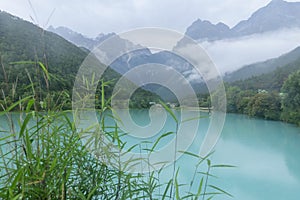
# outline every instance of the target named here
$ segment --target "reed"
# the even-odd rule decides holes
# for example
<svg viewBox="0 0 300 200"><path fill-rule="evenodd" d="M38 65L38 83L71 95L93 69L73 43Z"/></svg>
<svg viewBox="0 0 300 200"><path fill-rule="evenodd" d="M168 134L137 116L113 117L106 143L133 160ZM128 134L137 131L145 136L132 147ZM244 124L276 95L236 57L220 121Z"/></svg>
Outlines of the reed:
<svg viewBox="0 0 300 200"><path fill-rule="evenodd" d="M102 101L99 111L100 121L99 126L92 131L96 138L87 143L82 143L81 136L92 130L76 130L75 121L71 116L71 112L63 110L63 105L56 103L66 94L52 95L48 92L45 97L39 94L43 87L49 87L51 79L46 67L40 62L20 62L24 64L34 65L38 70L38 82L31 77L30 73L26 73L30 82L31 93L8 106L2 101L1 106L3 110L0 114L8 126L6 130L1 130L0 147L0 199L58 199L62 200L69 199L154 199L161 199L165 200L172 199L211 199L216 195L231 195L225 191L215 186L209 184L209 180L212 176L211 169L219 167L232 167L227 165L212 165L209 156L202 158L190 152L184 152L185 155L198 160L194 173L193 179L188 183L180 183L177 176L181 173L179 165L174 161L172 176L169 181L163 183L160 179L164 169L147 173L127 173L120 164L121 151L117 154L111 154L110 147L103 144L103 136L115 144L120 150L125 149L129 152L138 146L141 150L143 143L127 148L126 142L122 141L122 132L117 125L109 127L105 122L107 117L113 117L108 113L113 112L109 106L110 102L104 99L105 87L110 84L102 81L100 86ZM146 148L149 154L153 153L159 140L172 134L176 137L176 133L180 123L173 112L162 102L163 107L176 122L176 131L163 134L157 141L152 144L152 148ZM207 162L207 170L203 172L199 167ZM189 188L188 192L181 191L184 186ZM117 163L114 168L106 163ZM10 112L17 108L20 112L15 113ZM139 160L127 163L130 165ZM177 153L177 147L173 150ZM14 85L11 90L13 93Z"/></svg>

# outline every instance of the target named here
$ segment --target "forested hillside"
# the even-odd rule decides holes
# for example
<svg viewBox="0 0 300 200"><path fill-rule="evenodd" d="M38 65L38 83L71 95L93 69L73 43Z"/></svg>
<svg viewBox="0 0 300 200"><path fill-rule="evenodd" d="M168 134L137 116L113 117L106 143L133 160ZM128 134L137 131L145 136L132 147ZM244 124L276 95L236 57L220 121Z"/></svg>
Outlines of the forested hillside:
<svg viewBox="0 0 300 200"><path fill-rule="evenodd" d="M227 103L227 112L247 114L252 116L275 120L282 120L300 125L300 113L299 109L300 101L299 95L300 93L300 79L299 75L300 69L300 57L293 62L278 68L275 71L258 76L254 76L251 78L230 83L227 83L226 87Z"/></svg>
<svg viewBox="0 0 300 200"><path fill-rule="evenodd" d="M295 72L300 69L300 56L299 59L293 62L283 66L279 67L274 71L257 76L253 76L250 78L243 80L236 81L232 83L231 84L239 87L244 90L250 89L255 90L262 89L280 92L281 88L282 87L284 82L288 77L291 74Z"/></svg>
<svg viewBox="0 0 300 200"><path fill-rule="evenodd" d="M0 82L1 96L0 100L2 105L8 106L19 99L31 93L33 88L39 92L39 98L42 99L47 95L51 94L51 98L55 98L60 97L60 101L64 101L64 109L71 109L71 94L74 80L80 65L88 54L88 52L83 50L59 36L51 32L46 31L39 27L31 23L9 14L5 12L0 12L0 59L1 65ZM111 95L115 81L119 79L120 75L111 69L109 67L104 76L105 81L111 81L111 87L106 87L106 94ZM141 98L145 98L152 101L158 100L158 96L144 90L140 90L136 94ZM48 78L45 74L45 69L51 74ZM134 98L136 102L142 99ZM32 82L34 87L29 87ZM138 105L135 101L134 105Z"/></svg>
<svg viewBox="0 0 300 200"><path fill-rule="evenodd" d="M290 64L296 63L300 63L300 47L298 47L293 50L285 54L284 54L277 58L270 59L265 61L247 65L231 73L227 74L223 79L227 82L233 82L235 81L247 79L255 76L259 76L265 74L275 71L277 69Z"/></svg>
<svg viewBox="0 0 300 200"><path fill-rule="evenodd" d="M72 85L72 80L84 58L88 55L83 51L74 45L55 34L46 31L33 24L16 17L4 12L0 12L0 53L1 63L6 71L9 81L13 81L18 77L20 84L25 84L27 79L24 65L13 65L12 62L23 61L39 61L44 63L50 73L56 76L59 80L52 82L50 88L56 90L65 88L69 89ZM3 80L4 73L0 74L0 79ZM27 65L25 66L29 69L34 66Z"/></svg>

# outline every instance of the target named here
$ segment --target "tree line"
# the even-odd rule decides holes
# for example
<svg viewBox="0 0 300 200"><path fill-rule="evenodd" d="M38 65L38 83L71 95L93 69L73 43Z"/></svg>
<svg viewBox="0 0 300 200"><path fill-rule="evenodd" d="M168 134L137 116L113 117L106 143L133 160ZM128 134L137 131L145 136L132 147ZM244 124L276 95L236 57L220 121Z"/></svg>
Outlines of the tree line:
<svg viewBox="0 0 300 200"><path fill-rule="evenodd" d="M284 80L281 87L279 90L271 89L262 89L258 88L244 89L245 88L242 84L242 81L237 82L240 84L225 84L226 91L227 105L227 112L232 113L246 114L253 117L257 117L269 120L281 120L287 122L296 124L300 127L300 69L287 77L285 81ZM244 82L245 85L249 80Z"/></svg>

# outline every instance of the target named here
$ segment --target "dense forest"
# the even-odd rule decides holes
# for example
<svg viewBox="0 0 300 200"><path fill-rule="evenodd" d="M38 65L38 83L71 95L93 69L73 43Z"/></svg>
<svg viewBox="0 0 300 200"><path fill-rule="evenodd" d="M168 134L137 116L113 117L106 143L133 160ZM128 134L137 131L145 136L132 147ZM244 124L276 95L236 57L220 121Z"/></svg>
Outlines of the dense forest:
<svg viewBox="0 0 300 200"><path fill-rule="evenodd" d="M300 126L300 46L292 51L278 58L255 64L244 67L231 74L228 74L224 77L227 103L227 112L232 113L245 114L253 117L257 117L269 120L280 120ZM211 100L209 94L203 94L198 96L200 97L200 106L209 106ZM223 101L219 101L218 89L213 94L215 97L214 105L217 107ZM255 72L258 67L264 68Z"/></svg>
<svg viewBox="0 0 300 200"><path fill-rule="evenodd" d="M296 61L281 67L272 72L257 76L252 77L245 80L241 80L231 83L226 83L227 107L227 112L245 114L256 117L273 120L282 120L286 122L294 123L300 126L300 60Z"/></svg>
<svg viewBox="0 0 300 200"><path fill-rule="evenodd" d="M9 14L5 12L0 12L0 62L1 66L0 81L0 100L1 108L8 107L22 98L32 93L32 85L39 95L35 98L41 100L46 98L52 99L51 104L56 104L62 106L62 109L71 109L71 94L76 74L81 64L89 52L72 44L56 34L46 31L39 27L31 23ZM133 96L131 106L139 108L149 107L148 102L138 103L144 98L148 101L159 101L159 96L140 88ZM110 85L105 88L106 95L110 96L112 92L113 86L120 77L120 75L109 67L103 75L104 82L109 81ZM49 74L49 78L45 74L45 70Z"/></svg>

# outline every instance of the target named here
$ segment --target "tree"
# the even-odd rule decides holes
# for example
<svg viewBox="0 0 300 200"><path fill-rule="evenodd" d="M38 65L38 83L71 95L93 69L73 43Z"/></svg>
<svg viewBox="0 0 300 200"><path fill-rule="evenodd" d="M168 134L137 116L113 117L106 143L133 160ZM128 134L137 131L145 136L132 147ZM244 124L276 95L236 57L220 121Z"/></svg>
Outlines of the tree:
<svg viewBox="0 0 300 200"><path fill-rule="evenodd" d="M248 114L251 116L260 117L265 119L278 120L279 121L281 108L280 99L279 95L276 93L259 93L254 96L253 96L249 102L248 107Z"/></svg>
<svg viewBox="0 0 300 200"><path fill-rule="evenodd" d="M300 70L290 75L288 79L284 82L284 84L282 88L282 91L284 94L282 101L282 107L283 111L281 117L283 121L294 123L300 126Z"/></svg>
<svg viewBox="0 0 300 200"><path fill-rule="evenodd" d="M231 86L226 88L227 105L227 112L234 113L238 113L237 102L238 104L239 99L239 95L241 91L239 87L235 86Z"/></svg>

